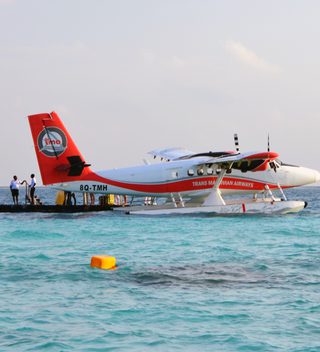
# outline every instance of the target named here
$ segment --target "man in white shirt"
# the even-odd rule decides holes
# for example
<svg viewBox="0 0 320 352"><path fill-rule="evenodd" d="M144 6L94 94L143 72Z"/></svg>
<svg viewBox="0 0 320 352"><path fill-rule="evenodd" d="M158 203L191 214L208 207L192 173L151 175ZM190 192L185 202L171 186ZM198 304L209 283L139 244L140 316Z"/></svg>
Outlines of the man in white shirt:
<svg viewBox="0 0 320 352"><path fill-rule="evenodd" d="M35 205L35 197L34 197L36 182L35 175L33 174L31 174L31 181L29 186L30 188L30 196L31 204Z"/></svg>
<svg viewBox="0 0 320 352"><path fill-rule="evenodd" d="M13 179L10 184L10 189L12 194L13 200L14 205L18 205L19 192L19 188L21 183L18 179L16 175L15 176L14 174Z"/></svg>

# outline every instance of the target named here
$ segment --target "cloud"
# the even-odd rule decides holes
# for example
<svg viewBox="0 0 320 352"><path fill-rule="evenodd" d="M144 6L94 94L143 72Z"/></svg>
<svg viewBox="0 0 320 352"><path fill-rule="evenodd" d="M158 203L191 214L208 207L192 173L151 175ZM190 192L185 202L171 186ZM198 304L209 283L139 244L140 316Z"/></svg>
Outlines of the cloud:
<svg viewBox="0 0 320 352"><path fill-rule="evenodd" d="M230 40L225 42L225 46L226 50L232 54L235 57L244 63L258 70L273 73L280 73L281 71L280 67L269 63L259 56L254 52L243 45L242 43Z"/></svg>

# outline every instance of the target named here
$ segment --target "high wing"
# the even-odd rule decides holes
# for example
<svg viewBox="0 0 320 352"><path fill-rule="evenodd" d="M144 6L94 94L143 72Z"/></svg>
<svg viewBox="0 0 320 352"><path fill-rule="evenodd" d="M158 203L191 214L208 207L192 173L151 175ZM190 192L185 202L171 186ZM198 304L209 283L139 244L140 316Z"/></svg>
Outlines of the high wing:
<svg viewBox="0 0 320 352"><path fill-rule="evenodd" d="M279 154L274 152L248 152L246 153L240 153L228 155L223 155L219 157L215 157L201 158L198 163L194 163L198 166L208 164L212 165L214 164L218 166L227 169L235 168L233 169L239 169L244 172L249 171L263 171L267 169L269 162L274 160L279 157Z"/></svg>
<svg viewBox="0 0 320 352"><path fill-rule="evenodd" d="M228 169L238 169L244 172L249 171L263 171L267 169L269 162L279 157L278 153L267 151L269 152L252 152L242 153L231 151L214 152L196 153L183 148L169 148L165 149L157 149L149 152L154 158L159 157L163 160L169 161L173 161L190 159L194 159L196 165L198 166L207 164L211 165L215 164L219 167L223 166Z"/></svg>
<svg viewBox="0 0 320 352"><path fill-rule="evenodd" d="M165 149L156 149L149 152L147 153L153 156L154 158L159 157L168 161L172 161L188 157L193 155L197 153L195 153L186 149L182 148L169 148Z"/></svg>
<svg viewBox="0 0 320 352"><path fill-rule="evenodd" d="M200 157L210 157L212 158L224 156L237 154L237 153L233 151L229 151L213 152L212 151L201 153L196 153L192 151L182 148L169 148L165 149L156 149L149 152L147 153L153 156L154 158L159 157L167 161L174 161L178 160L195 158Z"/></svg>
<svg viewBox="0 0 320 352"><path fill-rule="evenodd" d="M239 153L231 155L226 155L219 157L208 157L207 161L205 162L209 163L220 164L226 163L230 163L242 161L264 160L266 160L270 161L275 159L279 157L279 154L274 152L249 152L245 153Z"/></svg>

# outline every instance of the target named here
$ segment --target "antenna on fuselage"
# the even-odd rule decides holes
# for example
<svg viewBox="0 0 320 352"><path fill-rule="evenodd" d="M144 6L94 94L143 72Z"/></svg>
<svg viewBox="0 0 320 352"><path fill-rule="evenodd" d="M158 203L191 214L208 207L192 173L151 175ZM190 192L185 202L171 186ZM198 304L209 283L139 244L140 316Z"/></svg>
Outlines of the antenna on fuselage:
<svg viewBox="0 0 320 352"><path fill-rule="evenodd" d="M239 149L239 145L238 136L235 132L234 137L234 141L237 153L238 152L239 153L240 152Z"/></svg>

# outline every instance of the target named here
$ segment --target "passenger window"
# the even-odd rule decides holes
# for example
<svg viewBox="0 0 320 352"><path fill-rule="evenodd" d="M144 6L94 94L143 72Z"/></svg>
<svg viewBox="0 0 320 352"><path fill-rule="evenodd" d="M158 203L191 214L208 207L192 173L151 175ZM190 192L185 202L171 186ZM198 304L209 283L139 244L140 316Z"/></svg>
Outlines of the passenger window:
<svg viewBox="0 0 320 352"><path fill-rule="evenodd" d="M198 169L197 172L198 175L201 176L204 174L204 170L202 169Z"/></svg>
<svg viewBox="0 0 320 352"><path fill-rule="evenodd" d="M189 177L190 176L194 176L194 170L193 169L189 169L188 172Z"/></svg>
<svg viewBox="0 0 320 352"><path fill-rule="evenodd" d="M212 168L208 168L207 170L207 174L210 175L214 174L213 173L213 169Z"/></svg>

